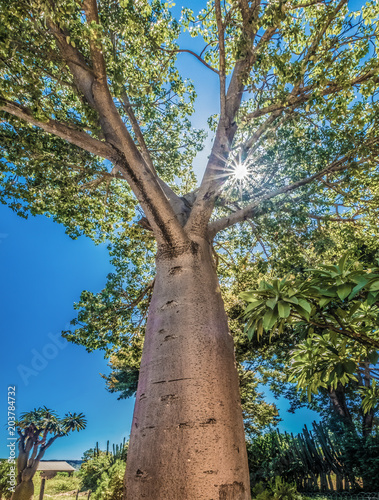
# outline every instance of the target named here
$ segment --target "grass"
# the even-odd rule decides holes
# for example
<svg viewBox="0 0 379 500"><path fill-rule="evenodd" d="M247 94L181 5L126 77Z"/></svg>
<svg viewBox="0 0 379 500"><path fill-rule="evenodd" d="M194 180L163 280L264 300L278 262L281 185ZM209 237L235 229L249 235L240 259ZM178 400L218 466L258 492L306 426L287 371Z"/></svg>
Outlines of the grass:
<svg viewBox="0 0 379 500"><path fill-rule="evenodd" d="M76 471L70 478L67 473L59 473L53 478L46 480L45 484L44 499L76 500L76 492L80 487L80 480ZM40 473L38 471L33 479L34 487L34 500L38 500L39 498L41 483ZM82 499L87 498L87 492L81 492L78 497ZM72 495L66 495L69 491Z"/></svg>

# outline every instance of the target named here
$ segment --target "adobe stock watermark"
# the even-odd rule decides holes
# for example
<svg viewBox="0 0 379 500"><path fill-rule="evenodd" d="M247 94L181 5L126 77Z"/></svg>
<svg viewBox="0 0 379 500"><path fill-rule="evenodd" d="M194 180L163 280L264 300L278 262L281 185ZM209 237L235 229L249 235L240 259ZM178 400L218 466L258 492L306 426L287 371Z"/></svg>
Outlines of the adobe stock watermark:
<svg viewBox="0 0 379 500"><path fill-rule="evenodd" d="M15 425L16 417L16 386L9 386L7 392L7 406L8 410L7 425L8 434L7 441L7 446L9 455L8 458L8 462L10 465L10 469L7 475L8 489L9 492L14 493L16 484L16 445L17 441L16 424Z"/></svg>
<svg viewBox="0 0 379 500"><path fill-rule="evenodd" d="M25 386L29 385L31 377L38 376L48 365L48 364L58 356L59 352L67 347L68 342L62 339L60 333L55 334L51 333L47 335L51 342L46 343L40 350L33 348L31 351L31 360L29 365L20 364L17 366L17 370Z"/></svg>

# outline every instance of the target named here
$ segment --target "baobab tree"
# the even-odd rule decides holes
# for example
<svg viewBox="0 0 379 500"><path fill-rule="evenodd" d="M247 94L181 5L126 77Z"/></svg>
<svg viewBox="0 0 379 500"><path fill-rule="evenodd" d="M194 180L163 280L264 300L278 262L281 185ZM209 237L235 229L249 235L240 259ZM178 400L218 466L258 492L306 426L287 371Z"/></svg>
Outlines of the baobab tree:
<svg viewBox="0 0 379 500"><path fill-rule="evenodd" d="M3 184L2 200L21 215L44 213L65 224L70 234L117 240L117 251L124 253L137 280L128 284L129 295L120 291L123 302L109 307L118 313L105 336L89 329L87 339L76 339L95 348L108 343L113 334L121 345L129 340L117 330L127 314L147 293L151 295L127 464L125 499L249 499L250 487L234 350L219 286L213 244L225 236L237 238L236 228L245 227L254 242L260 228L277 224L277 234L302 231L310 217L362 218L362 209L353 210L357 203L369 209L375 201L376 190L363 188L376 185L378 144L377 129L378 62L376 56L378 6L370 3L358 12L348 12L348 0L243 0L206 2L197 18L189 8L184 8L180 22L171 17L169 4L158 1L94 0L12 2L0 1L2 21L0 55L2 78L0 95ZM219 79L219 113L208 121L215 135L202 180L196 187L191 168L192 158L200 147L201 132L191 130L189 119L195 99L193 85L180 76L174 61L184 52L209 69L209 78ZM205 43L203 51L180 46L177 40L183 28ZM155 252L155 281L146 283L143 253ZM332 215L342 202L348 207Z"/></svg>
<svg viewBox="0 0 379 500"><path fill-rule="evenodd" d="M59 437L67 436L72 431L80 431L86 427L86 421L82 413L67 413L63 418L59 419L55 412L45 407L41 407L26 413L22 414L20 420L16 423L17 431L19 435L18 446L17 469L17 484L10 500L29 500L33 498L34 491L33 478L46 451Z"/></svg>

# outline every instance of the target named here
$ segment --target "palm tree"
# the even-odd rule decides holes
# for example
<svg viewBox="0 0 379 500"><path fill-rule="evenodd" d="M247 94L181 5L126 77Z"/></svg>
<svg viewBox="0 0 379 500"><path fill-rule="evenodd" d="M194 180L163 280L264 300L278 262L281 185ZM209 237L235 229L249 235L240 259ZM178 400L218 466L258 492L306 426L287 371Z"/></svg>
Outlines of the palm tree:
<svg viewBox="0 0 379 500"><path fill-rule="evenodd" d="M47 448L51 446L57 438L66 436L72 431L80 431L86 427L86 420L83 413L67 413L63 418L59 419L56 413L52 410L45 407L41 407L22 414L20 420L16 422L17 430L19 435L17 467L18 471L17 480L17 485L13 494L10 500L30 500L34 492L33 478L37 470L39 462L43 457Z"/></svg>

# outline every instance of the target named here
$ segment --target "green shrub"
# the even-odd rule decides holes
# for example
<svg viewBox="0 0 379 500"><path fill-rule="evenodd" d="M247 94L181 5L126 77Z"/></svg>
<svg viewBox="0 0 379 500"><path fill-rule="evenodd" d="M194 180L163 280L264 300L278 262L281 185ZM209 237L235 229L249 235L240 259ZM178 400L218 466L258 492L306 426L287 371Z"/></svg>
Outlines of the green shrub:
<svg viewBox="0 0 379 500"><path fill-rule="evenodd" d="M268 482L266 489L264 489L264 483L260 482L255 485L252 491L252 496L256 498L256 500L302 500L302 496L297 492L297 488L295 483L288 483L283 479L278 476L272 480Z"/></svg>
<svg viewBox="0 0 379 500"><path fill-rule="evenodd" d="M0 463L0 498L5 497L3 498L8 499L11 497L12 493L9 489L10 484L9 483L9 478L8 474L9 474L11 470L11 466L8 462L7 460L1 460Z"/></svg>
<svg viewBox="0 0 379 500"><path fill-rule="evenodd" d="M256 500L273 500L273 497L272 492L267 489L266 489L260 493L256 496Z"/></svg>
<svg viewBox="0 0 379 500"><path fill-rule="evenodd" d="M269 482L269 487L272 492L274 500L301 500L301 495L297 492L297 488L295 483L288 483L284 481L281 477L277 476L274 480Z"/></svg>
<svg viewBox="0 0 379 500"><path fill-rule="evenodd" d="M95 491L97 488L98 481L101 479L103 473L108 471L111 466L111 456L104 453L100 452L99 456L94 457L89 459L82 463L79 474L81 481L81 489Z"/></svg>
<svg viewBox="0 0 379 500"><path fill-rule="evenodd" d="M93 496L94 500L123 500L123 480L126 466L125 462L121 460L117 460L111 468L107 471L103 473L98 483L97 488Z"/></svg>
<svg viewBox="0 0 379 500"><path fill-rule="evenodd" d="M257 482L252 488L251 492L252 494L252 498L255 498L266 489L266 484L262 481Z"/></svg>

